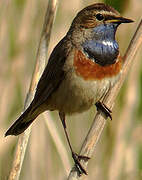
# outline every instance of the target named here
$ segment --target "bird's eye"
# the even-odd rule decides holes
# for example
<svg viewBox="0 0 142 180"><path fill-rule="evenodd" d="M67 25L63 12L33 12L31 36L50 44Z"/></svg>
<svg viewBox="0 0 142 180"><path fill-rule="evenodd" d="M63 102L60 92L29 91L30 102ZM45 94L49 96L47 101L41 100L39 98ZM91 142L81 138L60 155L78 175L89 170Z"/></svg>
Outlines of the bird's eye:
<svg viewBox="0 0 142 180"><path fill-rule="evenodd" d="M97 15L96 13L96 19L100 21L104 19L104 16L102 14L98 13Z"/></svg>

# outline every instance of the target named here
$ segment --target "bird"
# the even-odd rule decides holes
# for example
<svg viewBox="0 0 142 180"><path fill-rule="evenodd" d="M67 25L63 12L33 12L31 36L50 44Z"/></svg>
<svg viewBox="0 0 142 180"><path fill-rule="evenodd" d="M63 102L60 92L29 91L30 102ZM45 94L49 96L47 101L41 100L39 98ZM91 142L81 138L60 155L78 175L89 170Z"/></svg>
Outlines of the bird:
<svg viewBox="0 0 142 180"><path fill-rule="evenodd" d="M131 23L133 20L123 17L112 7L103 3L96 3L86 7L77 13L76 17L74 18L68 31L59 43L55 47L50 55L49 60L41 77L37 85L35 95L30 105L29 106L6 132L4 136L12 135L16 136L24 132L38 116L40 114L48 110L52 111L56 110L59 112L59 116L63 125L65 133L75 164L80 173L88 174L87 173L80 163L80 159L89 159L89 157L81 156L74 152L70 142L66 128L65 116L77 113L81 113L89 109L96 104L97 110L100 109L105 113L106 116L111 118L111 111L103 103L103 99L111 87L113 87L119 78L122 71L123 62L119 50L119 45L115 38L116 31L119 25L123 23Z"/></svg>

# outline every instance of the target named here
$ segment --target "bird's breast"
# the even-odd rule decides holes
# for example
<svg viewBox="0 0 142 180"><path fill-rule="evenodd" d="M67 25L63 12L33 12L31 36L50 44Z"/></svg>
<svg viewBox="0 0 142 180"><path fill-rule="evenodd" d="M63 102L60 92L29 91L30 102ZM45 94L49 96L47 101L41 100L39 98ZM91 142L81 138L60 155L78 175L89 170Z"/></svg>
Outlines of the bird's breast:
<svg viewBox="0 0 142 180"><path fill-rule="evenodd" d="M108 67L102 67L88 59L86 57L82 52L77 49L74 48L70 53L66 60L64 67L65 75L65 77L56 91L51 95L50 99L47 104L48 104L48 109L56 110L70 114L80 112L82 112L89 109L95 102L99 100L116 81L116 79L120 76L116 74L120 71L121 64L119 60L116 64L117 65L112 65Z"/></svg>
<svg viewBox="0 0 142 180"><path fill-rule="evenodd" d="M88 80L101 80L105 78L110 78L117 75L120 71L122 66L122 61L120 56L118 56L116 63L106 66L102 66L94 62L88 58L87 57L82 51L76 49L75 51L74 60L74 64L75 70L77 75L82 77L83 79Z"/></svg>

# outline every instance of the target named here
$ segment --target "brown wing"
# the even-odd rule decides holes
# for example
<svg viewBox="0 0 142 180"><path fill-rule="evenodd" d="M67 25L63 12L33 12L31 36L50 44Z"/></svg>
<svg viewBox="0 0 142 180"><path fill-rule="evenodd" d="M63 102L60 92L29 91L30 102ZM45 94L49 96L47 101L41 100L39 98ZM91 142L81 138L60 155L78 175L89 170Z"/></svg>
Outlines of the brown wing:
<svg viewBox="0 0 142 180"><path fill-rule="evenodd" d="M58 87L60 83L64 78L65 74L63 70L63 66L68 55L71 49L70 41L67 41L66 38L63 38L57 45L52 52L47 65L38 83L36 90L35 96L33 100L32 105L33 109L35 109L46 101L53 91Z"/></svg>
<svg viewBox="0 0 142 180"><path fill-rule="evenodd" d="M62 80L64 79L65 75L64 71L63 70L63 66L70 51L72 46L70 45L70 41L67 41L66 38L63 38L57 45L54 49L50 56L49 61L38 83L34 99L30 105L26 110L15 122L8 130L5 135L5 136L10 135L16 135L20 134L25 131L38 115L39 113L36 112L32 113L31 114L31 110L32 112L47 100L48 98L52 93L59 85Z"/></svg>

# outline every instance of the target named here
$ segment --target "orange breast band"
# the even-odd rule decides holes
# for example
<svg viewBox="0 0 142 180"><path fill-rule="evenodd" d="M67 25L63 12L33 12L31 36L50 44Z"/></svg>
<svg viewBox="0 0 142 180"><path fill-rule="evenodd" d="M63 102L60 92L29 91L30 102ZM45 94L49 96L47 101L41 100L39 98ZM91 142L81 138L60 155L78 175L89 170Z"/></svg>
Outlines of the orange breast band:
<svg viewBox="0 0 142 180"><path fill-rule="evenodd" d="M77 75L81 76L83 79L88 80L100 80L107 77L112 77L116 75L120 72L122 65L122 59L119 54L118 59L115 64L114 64L107 66L102 66L85 57L85 56L81 51L77 50L75 50L74 63L74 65Z"/></svg>

